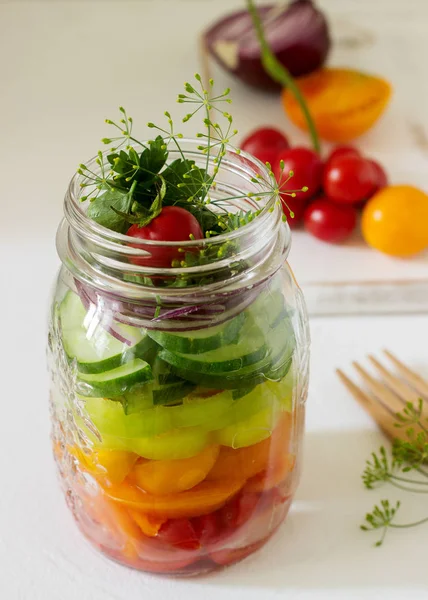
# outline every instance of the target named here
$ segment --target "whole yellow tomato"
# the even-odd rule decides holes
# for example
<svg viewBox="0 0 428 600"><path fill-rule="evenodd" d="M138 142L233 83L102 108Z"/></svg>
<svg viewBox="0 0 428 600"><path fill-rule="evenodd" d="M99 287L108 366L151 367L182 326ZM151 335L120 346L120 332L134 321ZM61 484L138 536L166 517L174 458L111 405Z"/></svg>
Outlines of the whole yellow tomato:
<svg viewBox="0 0 428 600"><path fill-rule="evenodd" d="M362 217L362 232L367 244L380 251L393 256L404 257L416 254L428 247L428 195L413 186L403 185L397 185L384 188L372 197L365 206Z"/></svg>

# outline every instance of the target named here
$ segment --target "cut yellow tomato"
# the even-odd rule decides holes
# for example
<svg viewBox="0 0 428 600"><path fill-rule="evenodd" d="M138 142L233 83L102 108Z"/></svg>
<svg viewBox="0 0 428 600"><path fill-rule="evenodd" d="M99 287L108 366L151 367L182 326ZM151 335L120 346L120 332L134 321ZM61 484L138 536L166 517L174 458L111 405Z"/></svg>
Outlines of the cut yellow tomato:
<svg viewBox="0 0 428 600"><path fill-rule="evenodd" d="M172 518L193 517L207 514L219 508L242 487L244 482L236 473L237 479L224 481L204 481L190 490L178 493L161 496L145 493L137 488L125 482L121 484L104 489L105 494L114 501L127 507L147 514L159 516L167 519Z"/></svg>
<svg viewBox="0 0 428 600"><path fill-rule="evenodd" d="M268 469L270 462L274 463L281 457L287 455L289 443L291 426L291 413L282 413L278 424L270 437L258 443L245 447L235 449L225 446L221 448L218 458L214 466L207 476L207 480L223 480L235 477L237 472L243 479L248 479L259 473Z"/></svg>
<svg viewBox="0 0 428 600"><path fill-rule="evenodd" d="M137 454L124 451L113 451L101 449L93 453L90 459L95 469L100 475L104 474L109 481L113 483L121 483L130 472L138 458Z"/></svg>
<svg viewBox="0 0 428 600"><path fill-rule="evenodd" d="M78 446L70 447L67 449L79 462L84 469L92 474L98 479L113 483L121 483L130 472L138 458L138 454L120 450L109 450L101 449L88 453L84 453Z"/></svg>
<svg viewBox="0 0 428 600"><path fill-rule="evenodd" d="M192 488L203 481L216 462L219 452L219 446L208 446L200 453L190 458L178 460L165 460L149 461L138 464L133 468L132 478L138 486L145 491L157 495L161 495L177 493Z"/></svg>
<svg viewBox="0 0 428 600"><path fill-rule="evenodd" d="M269 490L283 482L287 475L294 469L295 463L295 456L291 454L287 454L276 457L265 471L259 473L248 480L244 488L245 492L260 493Z"/></svg>
<svg viewBox="0 0 428 600"><path fill-rule="evenodd" d="M403 185L397 185L384 188L372 197L364 207L362 218L362 229L363 237L370 246L382 252L394 256L403 257L415 255L428 247L428 195L413 186Z"/></svg>
<svg viewBox="0 0 428 600"><path fill-rule="evenodd" d="M385 110L391 95L391 87L388 82L380 78L350 69L338 68L325 68L297 80L297 84L304 97L320 137L329 141L341 143L347 142L362 135L373 126ZM293 94L288 88L282 91L282 100L285 111L290 119L295 125L304 130L308 129L306 120Z"/></svg>
<svg viewBox="0 0 428 600"><path fill-rule="evenodd" d="M270 447L270 438L250 446L236 449L224 446L221 448L219 456L213 468L207 475L207 480L223 480L235 477L237 472L245 479L249 478L253 476L266 468L269 459Z"/></svg>

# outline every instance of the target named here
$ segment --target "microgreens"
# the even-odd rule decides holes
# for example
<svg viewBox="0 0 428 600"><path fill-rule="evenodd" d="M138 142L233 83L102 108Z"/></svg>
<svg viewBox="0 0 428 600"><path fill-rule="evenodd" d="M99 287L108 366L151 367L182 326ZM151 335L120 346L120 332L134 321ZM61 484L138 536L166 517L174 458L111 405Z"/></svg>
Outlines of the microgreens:
<svg viewBox="0 0 428 600"><path fill-rule="evenodd" d="M214 81L211 79L205 88L200 75L195 74L196 85L185 83L185 93L178 95L178 103L191 105L191 110L181 120L187 122L201 112L203 116L204 132L198 133L196 137L201 140L198 150L207 156L204 168L196 165L194 161L186 157L180 143L183 136L175 130L173 119L168 111L164 112L167 123L164 127L149 121L148 127L158 133L156 138L146 143L139 141L133 134L133 120L122 106L118 122L106 118L106 123L114 129L114 135L102 139L103 144L110 146L107 153L97 152L96 163L99 173L82 163L77 172L84 177L80 186L85 190L82 201L90 200L87 215L100 224L114 231L125 233L132 223L144 227L159 215L163 206L178 206L190 211L199 222L206 238L234 230L250 222L259 214L259 210L230 213L230 203L241 198L253 198L258 201L267 196L275 196L279 203L280 193L283 202L286 195L295 197L295 191L284 191L284 187L292 177L294 173L282 174L279 182L275 182L271 166L267 163L269 178L259 174L251 180L261 188L259 192L221 198L214 198L212 193L216 188L216 177L232 140L238 133L233 127L233 118L223 107L231 103L229 88L216 95L213 91ZM180 157L168 163L169 149L173 145ZM306 187L296 191L307 191ZM234 148L238 154L240 149Z"/></svg>
<svg viewBox="0 0 428 600"><path fill-rule="evenodd" d="M407 492L422 494L428 494L428 471L423 468L428 459L428 430L426 426L427 420L423 418L423 402L421 398L416 406L408 402L402 412L396 414L397 422L394 426L399 427L411 425L405 432L407 440L396 439L393 444L391 457L389 457L385 448L381 447L378 454L372 452L372 458L366 462L366 467L362 475L363 483L369 490L386 482L395 487ZM404 524L398 524L394 522L395 515L400 506L400 501L393 508L387 500L382 500L380 506L375 506L371 513L366 514L366 523L360 527L365 531L379 529L383 530L381 539L374 545L381 546L389 528L410 528L428 522L428 517L415 522ZM412 470L418 472L419 478L401 476Z"/></svg>

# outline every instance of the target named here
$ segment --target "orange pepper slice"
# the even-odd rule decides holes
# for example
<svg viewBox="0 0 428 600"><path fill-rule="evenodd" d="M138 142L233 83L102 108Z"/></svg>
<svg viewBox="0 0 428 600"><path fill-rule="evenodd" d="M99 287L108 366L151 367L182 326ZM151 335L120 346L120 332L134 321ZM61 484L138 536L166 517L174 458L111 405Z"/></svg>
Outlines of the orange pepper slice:
<svg viewBox="0 0 428 600"><path fill-rule="evenodd" d="M231 497L237 493L244 483L242 479L229 480L223 481L204 481L193 488L179 493L160 496L146 493L126 482L104 489L104 493L114 501L127 507L147 514L154 515L167 519L172 518L192 517L207 514L219 508Z"/></svg>
<svg viewBox="0 0 428 600"><path fill-rule="evenodd" d="M274 461L277 454L281 456L287 452L291 427L291 414L285 411L281 416L278 424L270 437L253 445L241 448L235 449L225 446L221 447L219 456L213 468L207 475L207 480L223 480L236 477L237 472L244 479L249 479L258 473L267 469L270 461Z"/></svg>
<svg viewBox="0 0 428 600"><path fill-rule="evenodd" d="M147 461L136 465L131 473L132 481L136 483L138 487L151 494L158 495L164 495L178 493L192 488L203 481L216 462L219 452L219 446L208 446L201 452L195 456L185 459Z"/></svg>
<svg viewBox="0 0 428 600"><path fill-rule="evenodd" d="M163 524L168 520L162 517L157 517L153 515L148 515L137 510L132 509L128 509L128 513L134 520L138 526L141 530L143 534L149 537L155 537L158 533Z"/></svg>
<svg viewBox="0 0 428 600"><path fill-rule="evenodd" d="M325 68L297 80L297 84L304 97L319 134L325 140L342 143L347 142L363 134L371 128L383 113L389 101L391 94L391 85L383 79L350 69L336 68ZM286 88L282 93L282 100L285 111L293 123L301 129L307 130L307 122L294 95Z"/></svg>

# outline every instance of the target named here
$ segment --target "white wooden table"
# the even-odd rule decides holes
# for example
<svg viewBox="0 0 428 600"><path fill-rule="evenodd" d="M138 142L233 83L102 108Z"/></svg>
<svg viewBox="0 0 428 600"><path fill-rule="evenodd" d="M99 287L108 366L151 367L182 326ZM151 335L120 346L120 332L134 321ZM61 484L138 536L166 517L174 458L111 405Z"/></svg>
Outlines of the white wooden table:
<svg viewBox="0 0 428 600"><path fill-rule="evenodd" d="M182 85L199 67L194 33L221 13L244 4L237 0L206 0L0 2L0 169L1 175L0 252L2 269L0 358L2 382L0 432L0 597L9 600L64 600L211 599L378 599L427 598L426 550L427 528L392 533L382 549L371 548L374 538L357 529L365 512L382 497L398 498L391 490L365 492L359 478L367 455L383 441L368 418L340 387L333 370L385 345L428 376L427 351L428 316L331 317L312 320L313 349L305 469L293 512L277 536L259 554L222 573L194 580L164 579L130 571L104 559L84 542L74 525L58 490L50 450L44 351L47 296L57 263L54 245L55 230L62 213L62 197L76 164L92 155L105 131L104 117L114 115L117 106L124 103L143 131L146 120L160 120L164 109L176 110L174 100ZM428 50L428 7L425 1L321 0L331 17L336 45L330 62L374 70L394 81L396 91L390 111L383 121L360 144L386 163L393 181L411 181L427 189L427 112L428 93L425 60ZM296 234L290 262L304 288L320 276L338 282L344 277L424 280L427 276L427 256L414 261L393 261L352 244L339 251ZM265 97L234 84L236 124L243 134L261 123L275 123L285 128L296 142L305 138L287 123L275 97ZM402 520L424 517L424 499L405 499ZM216 70L218 86L230 85L230 78Z"/></svg>

